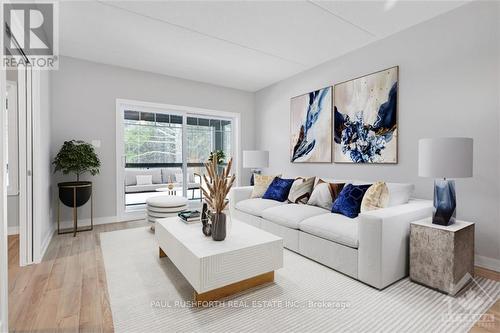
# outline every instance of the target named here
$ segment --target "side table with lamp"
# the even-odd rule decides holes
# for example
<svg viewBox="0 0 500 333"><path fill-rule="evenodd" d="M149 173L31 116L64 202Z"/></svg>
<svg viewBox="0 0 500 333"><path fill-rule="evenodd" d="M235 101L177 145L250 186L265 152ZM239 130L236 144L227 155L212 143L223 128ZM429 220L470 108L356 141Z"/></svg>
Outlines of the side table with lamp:
<svg viewBox="0 0 500 333"><path fill-rule="evenodd" d="M432 217L411 223L410 228L410 279L416 282L451 295L457 294L471 279L474 275L474 223L456 220L456 205L455 182L447 178L460 178L473 177L473 140L469 138L436 138L434 139L420 139L419 144L419 176L434 178L434 207Z"/></svg>

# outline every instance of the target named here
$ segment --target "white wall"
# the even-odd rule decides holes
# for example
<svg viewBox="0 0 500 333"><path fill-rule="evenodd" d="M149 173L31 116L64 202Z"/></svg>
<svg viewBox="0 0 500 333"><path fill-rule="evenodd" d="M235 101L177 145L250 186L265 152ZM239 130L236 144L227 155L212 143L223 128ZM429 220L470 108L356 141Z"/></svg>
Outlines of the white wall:
<svg viewBox="0 0 500 333"><path fill-rule="evenodd" d="M8 222L9 234L14 234L19 232L19 195L8 195L7 200L7 218Z"/></svg>
<svg viewBox="0 0 500 333"><path fill-rule="evenodd" d="M417 174L417 153L418 139L426 137L465 136L474 138L474 178L457 180L458 217L476 222L476 251L479 255L495 259L500 270L499 153L499 93L500 89L499 40L499 4L476 2L345 55L257 92L256 97L256 146L270 151L270 167L268 171L272 173L282 172L286 175L314 175L331 177L412 182L416 184L416 197L432 198L432 180L419 178ZM289 126L290 98L326 86L390 67L399 64L399 163L395 165L296 164L289 163Z"/></svg>
<svg viewBox="0 0 500 333"><path fill-rule="evenodd" d="M203 83L140 71L105 65L67 57L61 57L58 71L52 71L52 138L51 157L55 156L64 141L70 139L80 139L90 142L94 139L101 140L101 148L97 149L102 165L100 175L93 177L95 196L95 217L116 217L116 178L115 125L116 99L120 98L203 108L241 113L241 149L254 149L253 113L254 107L254 95L250 93ZM69 178L56 175L53 179L53 187L57 190L56 183ZM241 181L245 183L249 176L248 170L241 174ZM82 207L82 217L88 216L88 208ZM68 214L62 220L70 220ZM67 207L64 212L69 213Z"/></svg>

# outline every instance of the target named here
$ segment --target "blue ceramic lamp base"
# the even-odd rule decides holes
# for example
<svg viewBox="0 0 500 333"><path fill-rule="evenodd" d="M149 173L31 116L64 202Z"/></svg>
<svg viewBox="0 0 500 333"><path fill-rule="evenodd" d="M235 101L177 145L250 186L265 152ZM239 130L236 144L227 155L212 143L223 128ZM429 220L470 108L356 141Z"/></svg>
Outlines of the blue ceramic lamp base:
<svg viewBox="0 0 500 333"><path fill-rule="evenodd" d="M254 186L254 175L257 174L261 174L261 170L259 169L252 169L252 173L250 181L250 185L253 186Z"/></svg>
<svg viewBox="0 0 500 333"><path fill-rule="evenodd" d="M434 185L434 203L433 216L432 223L440 225L447 226L455 223L456 215L456 203L455 184L454 180L435 180Z"/></svg>

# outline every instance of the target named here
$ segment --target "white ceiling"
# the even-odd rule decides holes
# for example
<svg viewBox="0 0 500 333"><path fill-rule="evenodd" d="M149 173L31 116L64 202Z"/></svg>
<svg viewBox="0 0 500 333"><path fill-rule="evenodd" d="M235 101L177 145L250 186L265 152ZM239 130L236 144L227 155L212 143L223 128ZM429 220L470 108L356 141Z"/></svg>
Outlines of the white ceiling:
<svg viewBox="0 0 500 333"><path fill-rule="evenodd" d="M467 1L323 1L106 1L80 1L62 2L60 6L60 54L109 64L158 73L250 91L255 91L331 59L458 7Z"/></svg>

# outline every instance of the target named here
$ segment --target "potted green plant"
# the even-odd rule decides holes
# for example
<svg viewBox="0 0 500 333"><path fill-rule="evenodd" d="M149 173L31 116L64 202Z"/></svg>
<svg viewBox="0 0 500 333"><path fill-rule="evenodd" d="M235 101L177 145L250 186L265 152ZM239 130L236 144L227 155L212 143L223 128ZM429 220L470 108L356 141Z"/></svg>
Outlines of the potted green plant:
<svg viewBox="0 0 500 333"><path fill-rule="evenodd" d="M90 198L92 190L92 182L88 181L80 181L80 176L88 172L93 176L99 174L100 161L92 145L80 140L65 141L52 163L55 166L54 173L60 171L65 175L72 174L76 176L76 181L58 183L59 193L59 198L66 206L73 207L79 207L85 204Z"/></svg>
<svg viewBox="0 0 500 333"><path fill-rule="evenodd" d="M209 162L211 162L215 160L216 165L221 165L224 161L226 156L225 155L224 151L220 150L211 151L208 159Z"/></svg>
<svg viewBox="0 0 500 333"><path fill-rule="evenodd" d="M214 162L216 165L217 172L218 171L222 172L223 168L222 164L224 163L226 156L224 151L220 150L217 150L210 152L208 160L209 163Z"/></svg>

